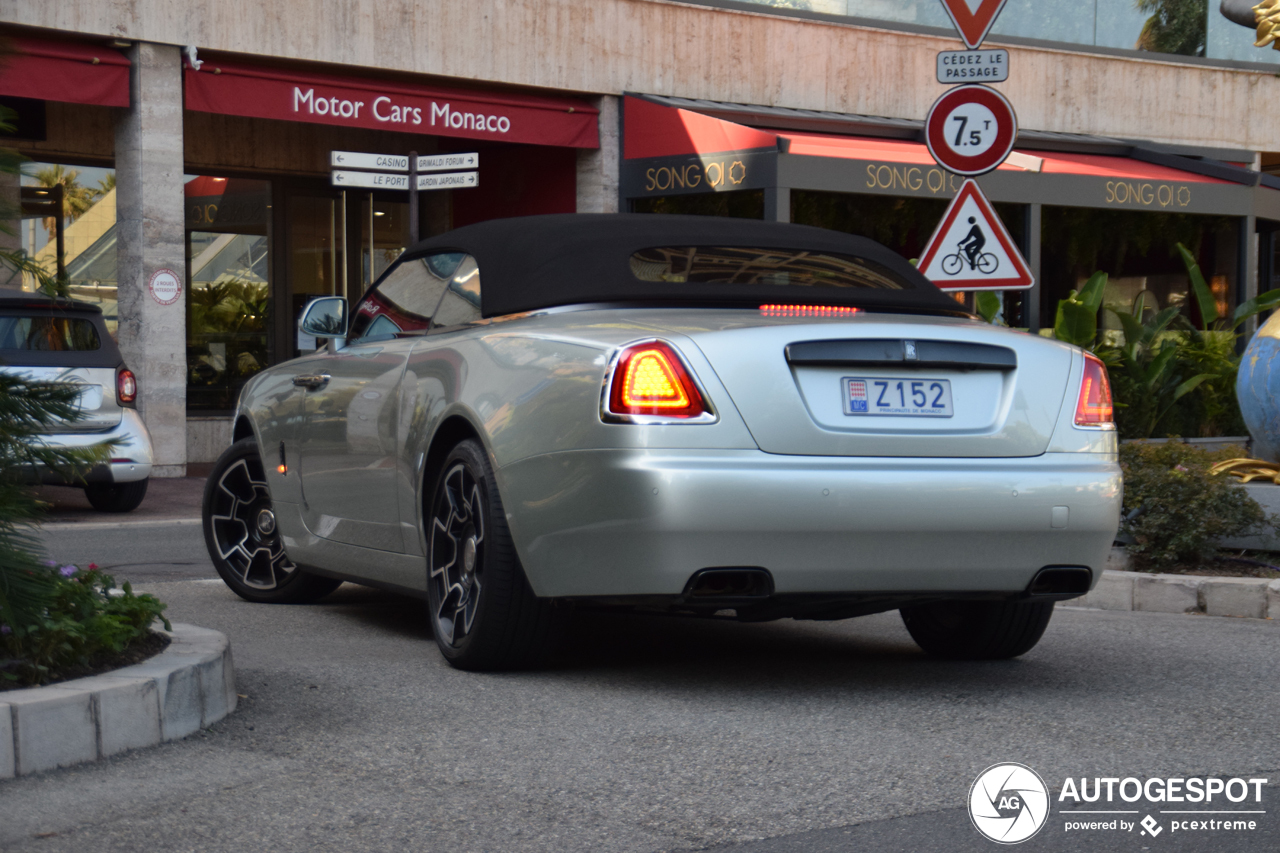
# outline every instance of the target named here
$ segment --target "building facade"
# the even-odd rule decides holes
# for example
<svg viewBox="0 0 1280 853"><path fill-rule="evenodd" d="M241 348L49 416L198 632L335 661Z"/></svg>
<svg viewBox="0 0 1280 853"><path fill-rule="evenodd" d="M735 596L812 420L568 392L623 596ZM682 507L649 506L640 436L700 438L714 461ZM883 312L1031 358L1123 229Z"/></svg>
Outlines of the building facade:
<svg viewBox="0 0 1280 853"><path fill-rule="evenodd" d="M62 183L79 206L61 225L33 217L20 236L26 248L56 265L55 230L63 239L62 261L77 297L101 302L142 387L141 410L153 434L161 477L213 459L228 442L235 394L253 373L313 346L293 329L306 299L336 294L355 299L413 239L493 217L576 211L686 212L803 222L871 236L915 258L960 182L934 164L921 141L922 118L946 86L936 81L936 54L960 44L941 24L938 0L777 0L757 3L648 0L345 0L260 4L229 0L58 0L0 0L0 34L7 42L0 97L19 117L11 144L33 161L28 185ZM1280 228L1280 182L1267 173L1280 159L1280 117L1267 108L1280 88L1270 51L1253 50L1250 32L1210 14L1199 57L1133 50L1144 24L1126 1L1049 15L1013 0L987 44L1010 50L1010 80L997 85L1017 107L1021 132L1009 163L979 181L1038 275L1036 289L1007 296L1006 319L1032 329L1051 323L1056 302L1097 268L1112 275L1107 303L1128 305L1139 293L1159 307L1191 304L1176 243L1192 248L1224 308L1273 286L1274 229ZM413 212L404 191L333 186L333 151L388 155L478 153L479 186L423 192Z"/></svg>

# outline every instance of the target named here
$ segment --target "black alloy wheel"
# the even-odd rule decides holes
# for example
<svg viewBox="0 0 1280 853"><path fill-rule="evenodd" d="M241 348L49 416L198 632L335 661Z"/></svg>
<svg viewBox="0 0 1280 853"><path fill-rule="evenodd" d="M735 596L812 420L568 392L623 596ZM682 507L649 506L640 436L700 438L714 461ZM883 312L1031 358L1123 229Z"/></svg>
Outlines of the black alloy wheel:
<svg viewBox="0 0 1280 853"><path fill-rule="evenodd" d="M342 582L303 572L289 559L284 549L256 441L251 437L235 443L220 456L206 482L203 505L203 525L206 544L214 566L226 584L241 597L253 602L296 603L312 601L335 590Z"/></svg>
<svg viewBox="0 0 1280 853"><path fill-rule="evenodd" d="M536 664L550 645L555 618L550 603L537 598L528 584L511 539L493 474L482 446L470 439L458 443L446 458L431 494L425 517L428 546L427 587L431 625L439 650L453 667L469 670L491 670L516 668Z"/></svg>

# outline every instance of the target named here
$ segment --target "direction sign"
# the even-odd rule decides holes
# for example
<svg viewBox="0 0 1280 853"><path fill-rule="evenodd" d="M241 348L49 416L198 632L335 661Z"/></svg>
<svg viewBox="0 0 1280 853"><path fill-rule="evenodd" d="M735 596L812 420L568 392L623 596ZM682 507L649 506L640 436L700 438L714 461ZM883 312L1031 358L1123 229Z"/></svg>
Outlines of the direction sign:
<svg viewBox="0 0 1280 853"><path fill-rule="evenodd" d="M992 171L1005 161L1012 150L1017 134L1017 119L1011 104L998 91L979 84L967 84L951 89L933 104L926 121L926 144L934 159L943 167L959 175L976 176Z"/></svg>
<svg viewBox="0 0 1280 853"><path fill-rule="evenodd" d="M331 167L335 168L405 172L409 172L409 157L402 155L387 155L368 153L339 151L333 150L331 154Z"/></svg>
<svg viewBox="0 0 1280 853"><path fill-rule="evenodd" d="M931 238L919 262L919 270L940 289L961 291L1028 289L1034 285L1034 278L1016 245L991 205L974 180L967 178Z"/></svg>
<svg viewBox="0 0 1280 853"><path fill-rule="evenodd" d="M417 157L417 171L421 173L437 171L474 169L478 169L478 153L472 152L470 153L453 153L440 155L422 156Z"/></svg>
<svg viewBox="0 0 1280 853"><path fill-rule="evenodd" d="M973 50L979 47L989 32L995 20L1009 0L942 0L944 7L954 24L967 48Z"/></svg>
<svg viewBox="0 0 1280 853"><path fill-rule="evenodd" d="M461 188L473 188L478 186L478 172L472 171L468 172L436 173L417 176L417 187L418 191Z"/></svg>
<svg viewBox="0 0 1280 853"><path fill-rule="evenodd" d="M405 174L398 174L333 170L331 174L331 184L336 187L377 189L388 190L409 190L409 176Z"/></svg>
<svg viewBox="0 0 1280 853"><path fill-rule="evenodd" d="M937 79L939 83L998 82L1006 81L1009 76L1009 55L1007 50L999 49L989 50L965 50L940 52L937 56Z"/></svg>

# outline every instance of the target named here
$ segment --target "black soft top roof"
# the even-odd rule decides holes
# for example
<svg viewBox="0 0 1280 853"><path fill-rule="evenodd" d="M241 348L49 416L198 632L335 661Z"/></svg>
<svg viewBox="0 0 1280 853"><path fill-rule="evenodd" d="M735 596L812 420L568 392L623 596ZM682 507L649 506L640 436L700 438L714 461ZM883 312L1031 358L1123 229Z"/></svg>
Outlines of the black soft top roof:
<svg viewBox="0 0 1280 853"><path fill-rule="evenodd" d="M53 309L101 314L100 306L67 298L54 298L39 292L29 292L11 288L0 288L0 307L9 308Z"/></svg>
<svg viewBox="0 0 1280 853"><path fill-rule="evenodd" d="M460 228L420 242L404 254L406 260L444 251L466 252L476 258L481 274L481 314L490 317L568 304L636 302L665 304L756 305L767 303L843 305L879 310L963 314L956 302L945 295L900 256L874 241L820 228L783 223L713 217L642 214L561 214L493 220ZM631 272L631 254L646 249L684 246L783 249L793 249L849 255L877 263L896 275L908 289L900 290L639 281Z"/></svg>
<svg viewBox="0 0 1280 853"><path fill-rule="evenodd" d="M58 311L87 315L82 319L93 324L97 331L100 345L97 350L65 350L0 349L0 364L17 367L97 367L114 368L122 364L122 357L117 344L108 332L100 306L67 298L52 298L42 293L28 292L10 288L0 288L0 311L12 312L8 316L29 316L29 312Z"/></svg>

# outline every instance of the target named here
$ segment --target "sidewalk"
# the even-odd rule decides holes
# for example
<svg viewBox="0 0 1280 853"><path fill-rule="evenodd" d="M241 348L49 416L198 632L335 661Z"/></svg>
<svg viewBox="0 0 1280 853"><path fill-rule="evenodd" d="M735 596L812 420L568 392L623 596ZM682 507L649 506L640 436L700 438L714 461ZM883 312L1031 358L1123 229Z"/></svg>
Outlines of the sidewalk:
<svg viewBox="0 0 1280 853"><path fill-rule="evenodd" d="M152 478L142 505L130 513L104 513L93 510L81 488L45 486L35 487L34 492L39 499L51 505L44 521L45 524L80 523L117 523L122 524L179 519L196 519L200 517L203 492L205 480L201 477L165 479Z"/></svg>

